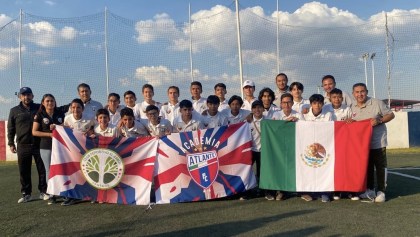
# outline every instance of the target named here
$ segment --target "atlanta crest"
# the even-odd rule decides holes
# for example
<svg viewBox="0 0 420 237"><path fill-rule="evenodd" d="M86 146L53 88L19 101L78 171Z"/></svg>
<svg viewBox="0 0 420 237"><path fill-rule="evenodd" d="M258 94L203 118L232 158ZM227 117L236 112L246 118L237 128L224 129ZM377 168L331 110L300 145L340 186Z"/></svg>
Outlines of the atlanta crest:
<svg viewBox="0 0 420 237"><path fill-rule="evenodd" d="M203 188L208 188L212 185L216 178L218 174L219 168L219 163L217 153L214 149L209 151L194 153L186 154L188 170L191 177L197 184Z"/></svg>
<svg viewBox="0 0 420 237"><path fill-rule="evenodd" d="M301 154L301 158L305 164L311 167L316 168L323 166L329 159L330 156L331 155L327 154L326 150L322 144L318 143L314 143L307 146L304 154Z"/></svg>

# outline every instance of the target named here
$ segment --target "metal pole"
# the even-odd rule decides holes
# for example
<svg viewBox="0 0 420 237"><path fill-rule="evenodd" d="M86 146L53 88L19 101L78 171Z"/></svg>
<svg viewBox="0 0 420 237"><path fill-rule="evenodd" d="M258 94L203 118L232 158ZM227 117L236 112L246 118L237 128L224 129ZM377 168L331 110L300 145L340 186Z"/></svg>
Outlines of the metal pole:
<svg viewBox="0 0 420 237"><path fill-rule="evenodd" d="M190 33L189 42L189 47L190 53L189 51L190 63L190 69L191 77L191 81L194 81L193 63L192 52L193 48L192 47L192 35L191 18L191 5L189 2L189 35Z"/></svg>
<svg viewBox="0 0 420 237"><path fill-rule="evenodd" d="M277 28L276 35L277 51L277 73L281 72L280 71L280 61L279 50L280 52L279 45L279 0L277 0Z"/></svg>
<svg viewBox="0 0 420 237"><path fill-rule="evenodd" d="M362 56L364 61L365 73L365 82L367 88L368 86L368 82L367 67L367 60L369 56L369 53L364 53Z"/></svg>
<svg viewBox="0 0 420 237"><path fill-rule="evenodd" d="M105 46L104 44L105 50L105 57L106 81L106 85L107 95L109 95L109 75L108 58L108 50L107 33L107 7L105 7L105 15L104 13L105 19L105 35L104 33L105 41Z"/></svg>
<svg viewBox="0 0 420 237"><path fill-rule="evenodd" d="M387 21L387 14L385 11L385 19L386 37L386 46L387 64L387 73L388 91L388 103L389 109L391 106L391 83L390 85L391 79L391 75L390 56L389 38L389 31Z"/></svg>
<svg viewBox="0 0 420 237"><path fill-rule="evenodd" d="M243 74L242 61L241 42L240 28L239 9L239 4L238 0L235 0L236 9L237 27L237 37L238 49L239 67L239 73L241 89L240 88L242 98L243 96Z"/></svg>
<svg viewBox="0 0 420 237"><path fill-rule="evenodd" d="M22 51L22 46L21 42L22 36L23 14L23 12L21 8L20 10L20 20L19 37L19 56L18 54L19 60L19 88L23 87L22 86L22 54L21 49Z"/></svg>
<svg viewBox="0 0 420 237"><path fill-rule="evenodd" d="M374 58L376 55L376 53L372 53L371 57L372 65L372 84L373 94L373 98L376 98L375 80L375 75L374 62Z"/></svg>

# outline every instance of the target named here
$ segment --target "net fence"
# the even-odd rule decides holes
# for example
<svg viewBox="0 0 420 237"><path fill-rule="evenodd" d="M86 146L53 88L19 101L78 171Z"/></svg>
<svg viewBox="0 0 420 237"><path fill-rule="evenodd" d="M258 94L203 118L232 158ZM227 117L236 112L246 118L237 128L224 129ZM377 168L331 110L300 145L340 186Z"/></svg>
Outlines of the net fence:
<svg viewBox="0 0 420 237"><path fill-rule="evenodd" d="M0 27L0 119L7 120L9 109L19 102L16 94L21 84L32 88L38 103L43 94L51 93L56 97L58 105L66 104L78 96L76 86L84 81L92 87L92 98L106 104L108 93L115 92L122 96L125 91L132 90L137 94L137 102L142 102L141 87L147 82L155 87L155 101L167 102L166 88L173 85L180 87L180 99L190 99L189 86L192 79L203 83L203 96L214 94L214 84L221 82L227 85L228 97L241 94L239 68L237 25L235 10L233 4L227 6L216 6L209 10L202 10L192 15L190 25L187 14L185 22L176 22L168 14L160 14L151 19L133 20L119 16L109 11L87 16L71 18L51 18L22 13L22 21L14 19ZM354 83L367 81L370 96L374 90L378 99L388 99L389 95L394 99L420 100L418 77L420 54L420 15L389 14L352 24L338 23L331 27L294 25L280 18L277 25L277 14L265 15L259 7L240 9L240 31L243 68L243 80L252 79L256 85L256 96L263 87L275 88L275 77L280 71L289 75L289 82L300 81L305 86L304 97L308 98L311 94L321 92L321 78L329 73L335 76L338 88L350 92ZM388 67L390 68L390 80L386 80ZM366 53L370 54L365 61L361 56ZM277 62L277 42L279 46L279 57ZM19 38L21 57L19 62Z"/></svg>

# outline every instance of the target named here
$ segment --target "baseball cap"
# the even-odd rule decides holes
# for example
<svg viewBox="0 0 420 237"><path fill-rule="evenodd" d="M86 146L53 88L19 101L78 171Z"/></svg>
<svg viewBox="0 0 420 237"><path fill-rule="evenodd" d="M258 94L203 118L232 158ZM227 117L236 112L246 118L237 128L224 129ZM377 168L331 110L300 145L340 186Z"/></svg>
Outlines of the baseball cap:
<svg viewBox="0 0 420 237"><path fill-rule="evenodd" d="M19 92L19 94L32 94L32 92L31 88L27 87L22 87Z"/></svg>
<svg viewBox="0 0 420 237"><path fill-rule="evenodd" d="M255 87L255 86L254 82L250 80L246 80L245 82L244 80L243 87L244 87L248 86Z"/></svg>
<svg viewBox="0 0 420 237"><path fill-rule="evenodd" d="M259 106L263 107L263 105L262 101L258 100L257 100L253 102L251 106L251 108L255 108L255 107Z"/></svg>

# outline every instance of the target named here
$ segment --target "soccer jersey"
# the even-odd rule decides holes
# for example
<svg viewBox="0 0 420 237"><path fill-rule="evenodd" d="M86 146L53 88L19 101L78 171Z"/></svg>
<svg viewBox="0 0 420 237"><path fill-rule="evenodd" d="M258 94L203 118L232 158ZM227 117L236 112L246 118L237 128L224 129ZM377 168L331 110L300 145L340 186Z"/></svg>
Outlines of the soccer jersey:
<svg viewBox="0 0 420 237"><path fill-rule="evenodd" d="M107 106L107 110L108 110L110 116L110 120L109 123L114 125L116 126L120 120L121 119L120 112L123 107L122 106L118 106L116 112L114 113L111 112Z"/></svg>
<svg viewBox="0 0 420 237"><path fill-rule="evenodd" d="M205 125L206 128L212 128L228 125L228 119L227 117L224 113L220 112L219 112L215 114L217 115L212 116L209 114L208 114L205 116L203 116L203 121Z"/></svg>
<svg viewBox="0 0 420 237"><path fill-rule="evenodd" d="M168 103L163 104L160 110L160 116L168 120L172 123L173 123L174 118L178 116L179 114L179 103L173 104L172 105L169 101Z"/></svg>
<svg viewBox="0 0 420 237"><path fill-rule="evenodd" d="M220 112L226 109L229 109L229 105L226 99L225 100L220 102L218 109L219 113Z"/></svg>
<svg viewBox="0 0 420 237"><path fill-rule="evenodd" d="M65 116L63 125L69 127L74 130L80 132L84 133L91 129L95 126L95 120L87 118L86 117L85 115L82 115L81 119L78 120L74 118L73 114L69 114Z"/></svg>
<svg viewBox="0 0 420 237"><path fill-rule="evenodd" d="M310 107L310 101L305 99L303 99L299 102L295 101L293 101L292 111L293 110L299 113L302 113L302 110L305 109L309 109Z"/></svg>
<svg viewBox="0 0 420 237"><path fill-rule="evenodd" d="M313 114L312 109L311 107L309 111L307 114L304 114L304 120L309 121L333 121L332 117L332 113L331 112L326 110L322 110L320 114L316 116Z"/></svg>
<svg viewBox="0 0 420 237"><path fill-rule="evenodd" d="M147 127L148 133L152 136L164 136L169 133L173 130L172 127L171 123L167 119L161 118L158 124L156 125L152 124L149 120Z"/></svg>
<svg viewBox="0 0 420 237"><path fill-rule="evenodd" d="M180 132L197 131L195 130L204 129L205 127L203 121L202 122L203 118L197 113L192 113L192 117L191 120L186 123L182 120L182 116L180 115L175 118L173 124L172 123L173 128L173 132L177 133Z"/></svg>
<svg viewBox="0 0 420 237"><path fill-rule="evenodd" d="M139 118L146 119L147 119L146 112L146 110L147 106L152 105L145 101L136 104L134 108L134 114L137 115L136 119L141 119ZM156 101L154 105L160 110L161 107L161 103L157 102Z"/></svg>
<svg viewBox="0 0 420 237"><path fill-rule="evenodd" d="M280 110L278 107L273 104L272 104L268 110L264 109L263 114L266 119L270 119L271 120L277 116L278 116L278 113Z"/></svg>
<svg viewBox="0 0 420 237"><path fill-rule="evenodd" d="M117 127L111 124L108 124L108 127L106 129L102 130L99 124L95 126L94 131L95 135L98 135L106 137L118 137L119 135L119 131Z"/></svg>
<svg viewBox="0 0 420 237"><path fill-rule="evenodd" d="M297 118L299 120L304 120L304 119L301 113L299 113L293 110L290 111L292 112L288 115L287 116L284 112L284 110L278 112L278 116L277 116L272 120L287 120L291 118Z"/></svg>
<svg viewBox="0 0 420 237"><path fill-rule="evenodd" d="M245 99L243 99L243 103L244 102L241 108L244 110L252 111L252 103L257 100L259 100L255 97L250 101L249 101Z"/></svg>
<svg viewBox="0 0 420 237"><path fill-rule="evenodd" d="M329 111L332 113L332 117L334 121L343 121L352 117L351 108L344 104L341 105L340 108L337 109L333 108L332 104L326 104L328 105L324 105L323 110Z"/></svg>
<svg viewBox="0 0 420 237"><path fill-rule="evenodd" d="M228 119L228 124L234 124L238 123L243 122L250 113L251 112L246 110L240 109L238 115L235 116L231 114L231 110L229 109L225 109L227 110L223 110L222 112L223 114L224 112Z"/></svg>
<svg viewBox="0 0 420 237"><path fill-rule="evenodd" d="M193 109L200 114L204 111L207 110L207 99L202 97L200 99L196 100L192 99Z"/></svg>
<svg viewBox="0 0 420 237"><path fill-rule="evenodd" d="M130 128L128 128L124 126L121 128L121 132L122 136L127 137L140 137L147 136L148 134L148 132L144 124L148 123L147 122L146 120L141 120L144 122L136 121L136 119L134 122L134 126Z"/></svg>
<svg viewBox="0 0 420 237"><path fill-rule="evenodd" d="M250 124L251 134L253 139L252 140L252 151L259 152L260 152L261 148L261 121L265 118L263 117L257 120L254 116L253 119L253 120Z"/></svg>

